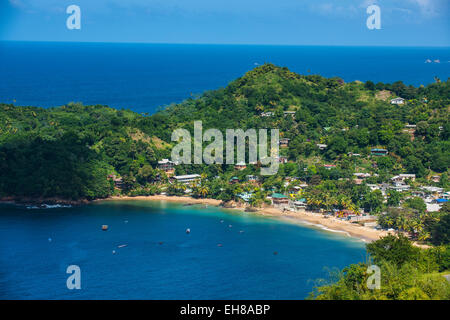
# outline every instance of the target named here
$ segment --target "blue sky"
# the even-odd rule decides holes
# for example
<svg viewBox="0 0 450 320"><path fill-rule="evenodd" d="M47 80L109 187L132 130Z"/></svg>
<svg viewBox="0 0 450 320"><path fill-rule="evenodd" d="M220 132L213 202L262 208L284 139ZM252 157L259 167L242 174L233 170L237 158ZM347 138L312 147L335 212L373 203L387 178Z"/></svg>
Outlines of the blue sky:
<svg viewBox="0 0 450 320"><path fill-rule="evenodd" d="M0 0L0 40L55 41L135 42L162 43L271 44L304 45L446 46L450 46L450 0L257 0L56 0ZM73 3L81 8L81 30L67 30L66 25L66 8ZM378 4L381 9L381 30L369 30L366 26L367 15L366 8L371 4Z"/></svg>

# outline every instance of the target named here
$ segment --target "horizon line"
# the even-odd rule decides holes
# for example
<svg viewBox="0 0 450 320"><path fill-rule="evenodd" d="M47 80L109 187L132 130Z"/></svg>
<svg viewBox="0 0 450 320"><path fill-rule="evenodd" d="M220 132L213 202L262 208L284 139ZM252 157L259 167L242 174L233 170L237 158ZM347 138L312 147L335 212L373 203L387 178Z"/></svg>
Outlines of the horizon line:
<svg viewBox="0 0 450 320"><path fill-rule="evenodd" d="M122 41L112 42L114 41L69 41L47 40L16 40L0 39L0 42L17 42L40 43L68 43L91 44L133 44L168 45L202 45L225 46L272 46L301 47L358 47L381 48L450 48L450 44L448 45L432 45L428 46L412 45L361 45L329 44L262 44L240 43L209 43L171 42L166 42Z"/></svg>

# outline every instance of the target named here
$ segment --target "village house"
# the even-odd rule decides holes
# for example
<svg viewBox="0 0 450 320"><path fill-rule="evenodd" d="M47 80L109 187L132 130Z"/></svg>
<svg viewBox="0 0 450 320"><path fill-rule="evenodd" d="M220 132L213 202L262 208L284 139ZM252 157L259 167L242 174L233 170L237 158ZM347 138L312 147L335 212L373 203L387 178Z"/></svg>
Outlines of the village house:
<svg viewBox="0 0 450 320"><path fill-rule="evenodd" d="M285 111L283 112L284 116L288 116L289 115L293 118L295 118L295 113L297 112L293 111Z"/></svg>
<svg viewBox="0 0 450 320"><path fill-rule="evenodd" d="M179 183L184 184L189 184L197 181L201 179L201 176L198 174L192 174L188 175L185 175L173 176L172 179L173 180Z"/></svg>
<svg viewBox="0 0 450 320"><path fill-rule="evenodd" d="M306 199L303 198L293 202L293 205L296 210L299 210L304 209L308 206L307 205Z"/></svg>
<svg viewBox="0 0 450 320"><path fill-rule="evenodd" d="M231 177L233 178L230 178L229 182L230 184L234 184L239 183L239 178L235 176Z"/></svg>
<svg viewBox="0 0 450 320"><path fill-rule="evenodd" d="M243 200L243 201L248 202L249 202L253 195L252 193L244 192L237 195L237 196Z"/></svg>
<svg viewBox="0 0 450 320"><path fill-rule="evenodd" d="M427 191L427 192L432 194L436 197L441 197L444 193L444 189L439 187L429 186L424 186L420 189Z"/></svg>
<svg viewBox="0 0 450 320"><path fill-rule="evenodd" d="M321 150L325 150L327 147L327 145L325 144L316 144L317 147Z"/></svg>
<svg viewBox="0 0 450 320"><path fill-rule="evenodd" d="M246 164L244 162L240 162L236 164L235 163L234 169L237 170L241 171L242 170L246 169Z"/></svg>
<svg viewBox="0 0 450 320"><path fill-rule="evenodd" d="M407 180L415 181L416 175L414 174L402 174L395 176L391 178L391 181L395 184L403 184Z"/></svg>
<svg viewBox="0 0 450 320"><path fill-rule="evenodd" d="M246 178L248 182L254 182L252 183L257 182L258 182L258 177L254 175L247 175Z"/></svg>
<svg viewBox="0 0 450 320"><path fill-rule="evenodd" d="M336 168L336 165L332 164L324 164L324 166L327 170L331 170L332 168Z"/></svg>
<svg viewBox="0 0 450 320"><path fill-rule="evenodd" d="M431 212L435 212L440 211L441 207L442 206L436 203L426 203L426 211Z"/></svg>
<svg viewBox="0 0 450 320"><path fill-rule="evenodd" d="M352 156L356 157L360 157L362 155L358 153L348 152L348 154L347 155L351 157Z"/></svg>
<svg viewBox="0 0 450 320"><path fill-rule="evenodd" d="M272 204L276 206L287 206L289 203L289 198L285 195L278 193L273 193L271 196Z"/></svg>
<svg viewBox="0 0 450 320"><path fill-rule="evenodd" d="M281 138L279 141L280 147L283 148L287 148L289 144L290 139L286 138Z"/></svg>
<svg viewBox="0 0 450 320"><path fill-rule="evenodd" d="M392 104L399 105L403 105L405 103L405 99L399 97L397 98L391 99L390 102Z"/></svg>
<svg viewBox="0 0 450 320"><path fill-rule="evenodd" d="M175 167L175 162L173 162L167 159L162 159L164 160L158 161L157 169L164 171L166 174L166 175L170 177L170 176L174 175L175 171L174 165Z"/></svg>
<svg viewBox="0 0 450 320"><path fill-rule="evenodd" d="M352 222L372 221L374 220L375 222L377 219L377 217L376 216L366 215L357 215L353 214L349 216L349 221Z"/></svg>
<svg viewBox="0 0 450 320"><path fill-rule="evenodd" d="M117 176L113 174L109 174L111 175L108 175L108 179L113 181L115 188L122 189L123 185L123 181L122 177L117 177Z"/></svg>
<svg viewBox="0 0 450 320"><path fill-rule="evenodd" d="M408 134L410 136L410 140L413 141L414 141L415 137L416 127L416 125L412 125L406 124L405 127L406 128L402 130L402 132Z"/></svg>
<svg viewBox="0 0 450 320"><path fill-rule="evenodd" d="M376 156L386 156L388 154L388 150L380 148L372 148L371 151L371 155Z"/></svg>
<svg viewBox="0 0 450 320"><path fill-rule="evenodd" d="M260 114L262 115L260 116L265 117L271 117L275 114L272 112L264 112Z"/></svg>
<svg viewBox="0 0 450 320"><path fill-rule="evenodd" d="M389 189L391 189L399 192L408 191L410 188L410 186L406 184L402 183L395 183L394 185L389 187Z"/></svg>
<svg viewBox="0 0 450 320"><path fill-rule="evenodd" d="M367 184L367 185L370 189L371 191L380 190L381 190L381 187L379 185L375 184Z"/></svg>
<svg viewBox="0 0 450 320"><path fill-rule="evenodd" d="M435 175L431 177L431 181L436 182L434 183L439 183L441 178L439 175Z"/></svg>
<svg viewBox="0 0 450 320"><path fill-rule="evenodd" d="M279 163L280 163L284 164L288 162L288 158L284 156L280 156L278 157Z"/></svg>

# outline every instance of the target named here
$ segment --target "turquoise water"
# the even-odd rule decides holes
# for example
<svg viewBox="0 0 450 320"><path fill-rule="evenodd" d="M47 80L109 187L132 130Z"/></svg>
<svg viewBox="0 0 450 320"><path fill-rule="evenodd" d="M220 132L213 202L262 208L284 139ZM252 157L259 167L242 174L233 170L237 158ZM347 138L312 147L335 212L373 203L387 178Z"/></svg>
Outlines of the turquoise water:
<svg viewBox="0 0 450 320"><path fill-rule="evenodd" d="M343 267L349 264L367 260L363 242L343 235L251 214L198 205L190 206L160 202L132 201L108 201L80 207L48 209L28 209L24 207L0 206L0 299L304 299L312 289L315 279L328 276L327 267ZM81 290L68 290L66 286L66 268L70 265L78 265L81 269ZM103 224L110 226L107 232L100 229ZM188 227L191 231L190 235L185 232Z"/></svg>
<svg viewBox="0 0 450 320"><path fill-rule="evenodd" d="M372 47L295 46L202 45L90 43L0 42L0 102L9 103L47 107L59 106L75 100L88 104L102 104L117 108L129 108L135 111L153 113L160 106L178 102L205 91L225 86L231 81L264 62L271 62L302 74L318 74L328 77L338 76L347 81L355 80L392 83L401 80L408 84L419 85L433 83L435 75L445 81L450 76L450 48ZM439 59L441 63L424 63L428 59Z"/></svg>

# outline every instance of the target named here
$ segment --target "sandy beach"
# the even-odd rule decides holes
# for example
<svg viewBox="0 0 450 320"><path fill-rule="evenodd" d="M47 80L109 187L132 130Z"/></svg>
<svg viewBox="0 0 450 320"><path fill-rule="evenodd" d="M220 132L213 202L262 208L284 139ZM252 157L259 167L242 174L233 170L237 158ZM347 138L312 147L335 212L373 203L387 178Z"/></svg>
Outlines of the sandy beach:
<svg viewBox="0 0 450 320"><path fill-rule="evenodd" d="M277 208L270 207L266 208L257 208L257 211L250 213L279 218L287 220L288 218L292 222L298 222L316 226L326 230L345 233L350 236L358 238L368 242L374 241L388 234L388 232L362 226L332 217L324 216L321 214L314 213L303 210L299 211L283 211ZM163 201L183 203L194 204L204 204L214 206L219 206L222 204L222 200L210 199L197 199L185 196L177 196L156 195L152 196L141 196L133 197L119 196L111 197L107 199L97 201L120 200L135 200L158 201ZM225 208L244 211L244 207Z"/></svg>
<svg viewBox="0 0 450 320"><path fill-rule="evenodd" d="M151 196L138 196L134 197L124 196L116 196L110 197L106 199L100 199L95 201L122 200L137 200L158 201L163 201L183 203L194 204L205 204L215 206L219 206L222 202L221 200L211 199L198 199L186 196L176 196L156 195Z"/></svg>

